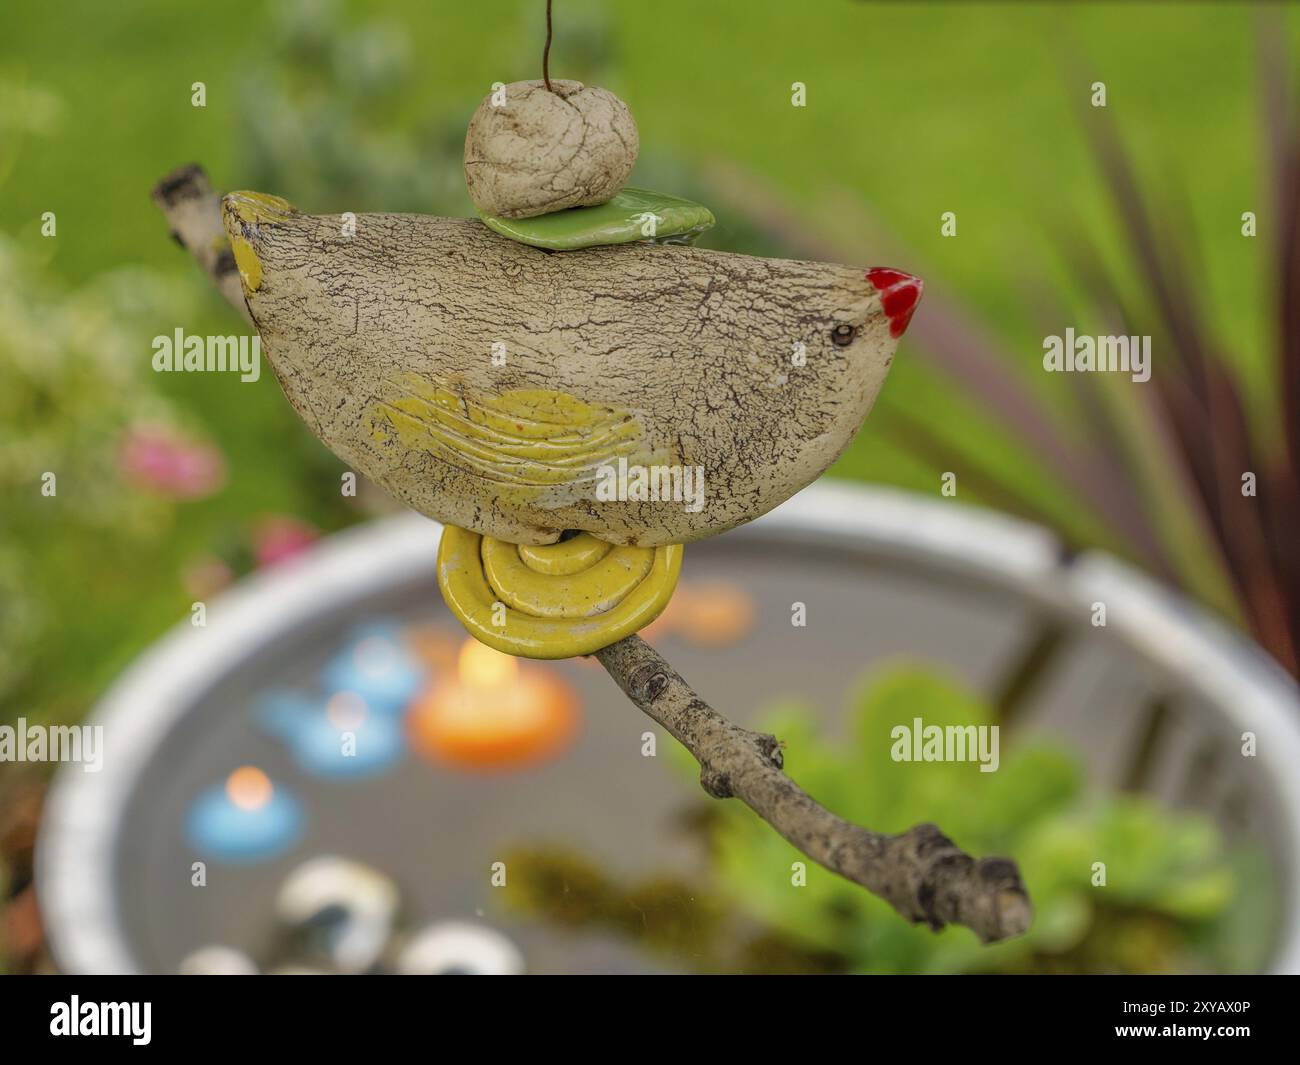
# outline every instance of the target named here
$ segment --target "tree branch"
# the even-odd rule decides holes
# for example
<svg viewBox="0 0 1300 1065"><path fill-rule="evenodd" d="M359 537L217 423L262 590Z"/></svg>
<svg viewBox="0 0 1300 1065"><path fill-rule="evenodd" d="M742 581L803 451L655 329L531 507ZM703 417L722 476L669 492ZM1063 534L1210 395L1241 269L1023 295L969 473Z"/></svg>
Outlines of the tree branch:
<svg viewBox="0 0 1300 1065"><path fill-rule="evenodd" d="M714 711L654 649L634 634L594 654L630 700L683 744L701 765L701 785L714 798L738 797L803 854L890 903L906 919L938 930L950 923L968 926L986 943L1021 934L1028 929L1033 912L1015 862L1002 858L975 859L964 853L933 824L921 824L897 836L875 833L839 818L812 799L784 773L780 745L775 737L736 726ZM176 240L194 256L226 299L248 320L248 313L220 216L219 199L201 168L192 164L174 171L155 186L152 197L166 217Z"/></svg>
<svg viewBox="0 0 1300 1065"><path fill-rule="evenodd" d="M898 836L875 833L843 820L821 806L784 773L780 742L773 736L736 726L711 709L665 659L635 634L594 654L628 697L646 714L669 731L701 764L701 787L714 798L739 798L803 854L885 900L912 923L924 922L937 931L949 923L969 926L986 943L1022 934L1028 927L1033 912L1015 863L1005 858L971 859L932 824L921 824Z"/></svg>

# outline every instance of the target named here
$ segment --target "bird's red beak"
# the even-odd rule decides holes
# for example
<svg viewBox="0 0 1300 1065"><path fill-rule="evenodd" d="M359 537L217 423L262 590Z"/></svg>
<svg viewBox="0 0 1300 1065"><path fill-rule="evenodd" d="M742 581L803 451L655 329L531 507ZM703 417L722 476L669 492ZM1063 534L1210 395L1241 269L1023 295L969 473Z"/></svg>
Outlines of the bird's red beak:
<svg viewBox="0 0 1300 1065"><path fill-rule="evenodd" d="M894 269L878 267L867 270L866 277L881 294L882 308L890 324L890 334L895 338L900 337L906 329L923 292L924 284L921 279Z"/></svg>

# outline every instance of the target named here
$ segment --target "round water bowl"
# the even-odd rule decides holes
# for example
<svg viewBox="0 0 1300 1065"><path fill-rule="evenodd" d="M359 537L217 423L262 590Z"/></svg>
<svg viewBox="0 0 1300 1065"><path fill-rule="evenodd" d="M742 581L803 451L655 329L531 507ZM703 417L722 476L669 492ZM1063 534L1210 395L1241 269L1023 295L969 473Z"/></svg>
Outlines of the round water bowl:
<svg viewBox="0 0 1300 1065"><path fill-rule="evenodd" d="M412 514L362 525L330 538L294 563L246 578L210 604L205 628L184 623L141 656L98 705L90 721L104 726L105 758L100 773L64 766L52 787L38 849L38 890L55 959L68 972L177 971L198 948L216 944L260 959L278 936L276 898L290 874L315 856L335 855L381 873L397 888L407 935L448 922L429 942L462 942L464 922L488 925L496 957L520 957L528 971L673 971L673 964L601 935L567 936L503 915L492 899L491 865L515 845L541 839L573 843L627 875L691 867L673 820L696 795L683 777L639 752L649 724L591 660L540 664L576 692L582 706L580 732L563 751L513 772L471 772L438 766L409 753L381 771L345 778L313 776L267 730L256 709L271 691L312 690L359 624L428 624L463 639L441 602L433 577L439 526ZM1125 565L1095 553L1066 560L1050 533L996 514L886 490L823 484L812 487L748 527L687 547L683 581L725 580L746 588L757 610L747 638L716 648L667 637L662 650L714 707L745 724L781 694L797 694L820 709L832 731L863 671L898 656L935 662L996 702L1015 731L1049 733L1080 753L1095 788L1145 790L1173 806L1208 812L1230 836L1257 839L1271 858L1283 908L1270 967L1299 971L1300 701L1290 680L1249 643ZM305 827L292 847L259 863L209 863L205 887L191 886L195 850L185 833L186 815L200 792L250 763L293 792L305 812ZM1257 758L1231 757L1246 730L1261 737ZM807 604L807 628L791 628L791 604ZM1104 629L1090 623L1095 602L1108 606Z"/></svg>

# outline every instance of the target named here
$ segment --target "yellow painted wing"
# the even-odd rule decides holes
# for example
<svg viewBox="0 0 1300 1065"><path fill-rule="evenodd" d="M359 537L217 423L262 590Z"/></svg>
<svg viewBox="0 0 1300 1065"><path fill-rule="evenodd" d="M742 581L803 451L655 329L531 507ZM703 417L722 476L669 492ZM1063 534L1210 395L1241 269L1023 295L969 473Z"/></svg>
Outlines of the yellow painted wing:
<svg viewBox="0 0 1300 1065"><path fill-rule="evenodd" d="M487 394L405 373L384 381L383 397L372 410L371 437L383 445L432 452L450 465L497 483L501 489L521 492L533 503L544 497L554 504L581 498L598 478L598 468L623 457L630 461L650 461L642 420L631 411L589 403L560 392L525 388Z"/></svg>

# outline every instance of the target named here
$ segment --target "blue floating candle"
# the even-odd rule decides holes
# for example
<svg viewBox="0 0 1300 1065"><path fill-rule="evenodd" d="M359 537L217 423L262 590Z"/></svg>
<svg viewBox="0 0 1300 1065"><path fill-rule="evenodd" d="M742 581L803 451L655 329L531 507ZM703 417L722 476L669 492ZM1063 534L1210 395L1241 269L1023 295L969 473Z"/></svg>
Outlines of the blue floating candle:
<svg viewBox="0 0 1300 1065"><path fill-rule="evenodd" d="M207 790L197 798L187 814L186 832L189 843L205 856L232 863L251 863L268 859L287 850L301 838L305 818L300 803L281 786L273 785L265 773L253 766L244 766L233 771L224 783Z"/></svg>
<svg viewBox="0 0 1300 1065"><path fill-rule="evenodd" d="M293 744L304 723L313 716L322 714L322 701L318 698L313 698L297 692L276 690L263 693L258 699L255 717L258 724L263 731L289 745Z"/></svg>
<svg viewBox="0 0 1300 1065"><path fill-rule="evenodd" d="M377 713L400 713L423 688L427 678L421 663L408 652L397 626L378 624L358 629L348 647L327 665L322 675L322 683L329 694L350 691L362 697L369 708Z"/></svg>
<svg viewBox="0 0 1300 1065"><path fill-rule="evenodd" d="M373 775L384 771L400 760L405 748L405 739L400 716L370 713L365 701L353 691L341 691L330 697L324 708L309 715L301 722L292 743L296 760L303 770L316 775L338 777Z"/></svg>
<svg viewBox="0 0 1300 1065"><path fill-rule="evenodd" d="M406 740L400 717L392 714L374 714L358 693L345 690L334 694L326 702L295 693L275 692L263 696L257 714L258 721L263 730L281 740L292 752L299 767L309 774L326 777L360 777L381 773L397 763L405 752Z"/></svg>

